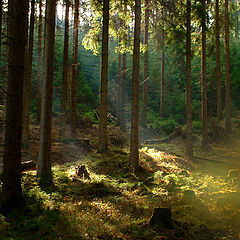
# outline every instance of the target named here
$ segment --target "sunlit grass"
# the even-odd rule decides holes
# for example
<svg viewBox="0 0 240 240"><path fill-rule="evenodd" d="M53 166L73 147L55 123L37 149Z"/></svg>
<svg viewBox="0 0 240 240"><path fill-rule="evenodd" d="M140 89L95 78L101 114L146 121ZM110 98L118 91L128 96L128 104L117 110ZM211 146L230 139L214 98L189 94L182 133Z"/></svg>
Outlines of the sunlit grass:
<svg viewBox="0 0 240 240"><path fill-rule="evenodd" d="M38 186L35 170L23 175L23 188L28 210L27 217L23 228L11 218L0 218L0 229L7 236L22 236L21 240L26 239L35 231L36 239L44 238L43 234L47 234L49 239L87 239L158 239L158 235L148 222L155 207L168 207L172 209L173 217L181 226L185 239L198 239L196 232L203 227L208 230L219 231L222 225L231 227L235 232L240 223L239 215L238 191L232 183L222 176L212 175L200 169L179 156L152 148L142 148L140 152L140 162L142 170L138 175L131 173L128 168L129 152L117 149L106 154L92 153L85 160L54 166L53 171L55 189L51 191L45 191ZM79 164L85 164L90 175L90 179L83 179L75 175L75 167ZM197 198L190 200L182 198L185 190L193 190ZM20 218L26 218L22 213L18 213ZM223 231L228 232L228 227L222 227ZM184 226L188 226L187 231Z"/></svg>

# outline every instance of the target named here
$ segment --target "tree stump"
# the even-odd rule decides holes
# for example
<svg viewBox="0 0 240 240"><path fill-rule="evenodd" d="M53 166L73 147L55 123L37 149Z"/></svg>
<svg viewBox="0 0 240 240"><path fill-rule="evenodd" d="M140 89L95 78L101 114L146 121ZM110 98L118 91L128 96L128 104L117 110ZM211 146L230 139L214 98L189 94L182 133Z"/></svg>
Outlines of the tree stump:
<svg viewBox="0 0 240 240"><path fill-rule="evenodd" d="M90 179L90 176L85 166L86 165L79 165L75 167L75 171L76 175L82 178L89 179Z"/></svg>
<svg viewBox="0 0 240 240"><path fill-rule="evenodd" d="M154 212L150 220L150 225L155 225L157 227L171 229L173 228L172 218L171 213L171 209L169 208L156 208L155 207Z"/></svg>
<svg viewBox="0 0 240 240"><path fill-rule="evenodd" d="M196 198L195 192L191 190L187 190L183 192L183 199L186 200L195 200Z"/></svg>

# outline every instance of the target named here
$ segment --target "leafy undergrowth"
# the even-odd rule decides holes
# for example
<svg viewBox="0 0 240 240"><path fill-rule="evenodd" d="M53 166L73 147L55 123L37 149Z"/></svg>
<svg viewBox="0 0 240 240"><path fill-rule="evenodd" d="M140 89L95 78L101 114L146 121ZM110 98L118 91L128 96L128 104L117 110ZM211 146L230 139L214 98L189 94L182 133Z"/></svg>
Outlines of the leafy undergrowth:
<svg viewBox="0 0 240 240"><path fill-rule="evenodd" d="M194 164L181 157L151 148L144 147L141 151L140 159L141 167L138 175L131 173L128 168L129 151L116 147L104 154L99 154L94 151L84 158L76 162L67 163L63 165L57 165L53 168L55 189L51 190L42 189L38 186L35 171L24 173L23 178L23 190L26 201L26 208L12 213L5 217L0 214L0 239L101 239L212 239L238 239L240 230L240 193L238 187L225 177L220 175L207 173L199 168L199 164ZM149 221L155 207L164 207L171 208L174 226L172 230L151 226ZM75 175L75 167L79 164L85 164L90 174L90 180L80 178ZM192 192L193 197L188 197L187 192Z"/></svg>

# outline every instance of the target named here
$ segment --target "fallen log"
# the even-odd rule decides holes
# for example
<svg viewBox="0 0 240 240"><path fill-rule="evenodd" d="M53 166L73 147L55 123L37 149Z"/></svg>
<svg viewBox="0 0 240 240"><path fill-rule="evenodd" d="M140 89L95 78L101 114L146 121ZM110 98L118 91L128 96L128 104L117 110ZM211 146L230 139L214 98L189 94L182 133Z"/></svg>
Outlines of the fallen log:
<svg viewBox="0 0 240 240"><path fill-rule="evenodd" d="M184 134L184 132L181 127L182 126L177 126L179 127L176 127L173 133L172 133L168 136L160 139L156 139L146 140L146 144L150 144L163 143L167 143L174 139L174 138L184 135L183 132Z"/></svg>
<svg viewBox="0 0 240 240"><path fill-rule="evenodd" d="M27 171L36 170L36 163L31 160L31 161L22 162L21 165L21 171L23 172ZM3 164L0 164L0 172L3 172Z"/></svg>
<svg viewBox="0 0 240 240"><path fill-rule="evenodd" d="M25 171L36 170L36 163L31 160L31 161L22 162L21 165L21 171L24 172Z"/></svg>

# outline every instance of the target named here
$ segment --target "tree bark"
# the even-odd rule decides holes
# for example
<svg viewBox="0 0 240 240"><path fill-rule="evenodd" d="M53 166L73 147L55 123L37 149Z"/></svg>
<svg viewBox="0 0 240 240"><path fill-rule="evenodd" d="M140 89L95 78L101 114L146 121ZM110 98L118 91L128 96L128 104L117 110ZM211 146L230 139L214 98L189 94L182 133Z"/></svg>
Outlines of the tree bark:
<svg viewBox="0 0 240 240"><path fill-rule="evenodd" d="M126 118L125 114L126 108L125 110L126 106L126 54L125 52L122 56L122 116L120 126L120 128L122 131L126 131L126 121L125 116Z"/></svg>
<svg viewBox="0 0 240 240"><path fill-rule="evenodd" d="M191 55L192 57L191 50L191 0L187 0L187 23L186 42L186 113L187 137L187 141L186 152L187 156L191 158L193 155L193 151L192 132L192 96L191 77Z"/></svg>
<svg viewBox="0 0 240 240"><path fill-rule="evenodd" d="M117 99L118 97L117 104L117 124L119 127L121 123L122 113L122 90L121 86L122 82L122 55L120 51L120 44L121 40L119 38L119 46L118 63L118 92Z"/></svg>
<svg viewBox="0 0 240 240"><path fill-rule="evenodd" d="M63 62L63 71L62 88L62 111L65 116L67 115L67 110L68 88L68 74L69 56L69 16L69 12L70 4L69 0L66 0L65 3L66 3L65 18L65 25L64 44L64 52L63 57L64 55Z"/></svg>
<svg viewBox="0 0 240 240"><path fill-rule="evenodd" d="M103 21L102 42L102 49L101 70L101 76L100 97L100 113L99 118L100 116L99 127L99 131L98 152L102 152L106 151L107 147L107 123L108 101L108 57L109 35L109 0L104 0L103 3Z"/></svg>
<svg viewBox="0 0 240 240"><path fill-rule="evenodd" d="M161 53L161 101L160 112L160 116L164 117L165 113L165 50L165 46L164 42L165 36L164 26L162 26L161 37L162 38L161 41L162 41L161 44L162 45L161 48L162 48ZM164 6L161 7L163 7L162 12L162 20L164 23Z"/></svg>
<svg viewBox="0 0 240 240"><path fill-rule="evenodd" d="M134 171L138 171L139 165L139 148L138 150L139 142L138 144L139 138L138 139L139 133L139 89L140 67L140 34L141 12L141 0L135 0L135 18L134 37L134 41L133 62L133 71L132 98L132 107L131 128L131 132L130 153L130 168Z"/></svg>
<svg viewBox="0 0 240 240"><path fill-rule="evenodd" d="M2 46L2 23L3 7L3 0L0 0L0 62L1 64L2 52L1 54ZM0 78L2 78L3 72L3 70L1 66L0 68Z"/></svg>
<svg viewBox="0 0 240 240"><path fill-rule="evenodd" d="M7 42L8 46L8 81L7 92L6 121L4 143L4 161L2 195L1 202L2 200L2 208L5 212L13 208L21 206L23 202L21 183L21 146L22 124L23 83L24 79L24 63L26 40L25 36L27 33L27 20L28 0L8 0L8 38Z"/></svg>
<svg viewBox="0 0 240 240"><path fill-rule="evenodd" d="M147 48L145 53L144 56L144 79L143 94L143 98L142 117L142 124L145 128L146 127L147 119L147 103L148 85L148 80L149 76L148 69L148 38L149 30L148 32L149 24L149 1L147 0L145 0L145 27L144 44L146 47Z"/></svg>
<svg viewBox="0 0 240 240"><path fill-rule="evenodd" d="M127 72L126 64L126 60L127 56L125 51L122 55L122 82L121 86L122 100L122 115L120 124L120 128L122 131L126 131L126 118L125 120L126 114L126 100L127 102L126 95L126 83L127 79L126 70ZM125 33L123 37L123 43L126 48L127 46L127 30L128 28L125 22L124 23L124 27ZM124 5L123 3L124 9L124 15L127 15L127 5L126 0L124 0Z"/></svg>
<svg viewBox="0 0 240 240"><path fill-rule="evenodd" d="M34 31L35 4L35 0L31 0L31 5L30 26L29 33L28 48L27 65L25 78L24 81L23 102L23 120L22 139L22 143L24 148L28 148L29 144L29 115L30 105L31 95L32 69L33 51Z"/></svg>
<svg viewBox="0 0 240 240"><path fill-rule="evenodd" d="M37 122L40 123L41 105L41 94L42 76L42 23L43 25L42 16L42 0L39 0L39 15L38 32L38 68L37 73L38 79L37 96L37 107L38 105L37 114Z"/></svg>
<svg viewBox="0 0 240 240"><path fill-rule="evenodd" d="M44 78L42 92L41 106L42 112L41 110L40 133L40 143L38 163L37 172L41 183L48 184L52 184L51 159L51 140L52 118L52 101L53 79L54 53L55 26L56 4L56 0L47 0L46 5L46 25L45 48L44 71Z"/></svg>
<svg viewBox="0 0 240 240"><path fill-rule="evenodd" d="M231 102L230 83L230 60L229 41L229 19L228 4L228 0L225 0L225 56L226 54L225 63L226 68L225 85L225 90L226 88L225 97L226 117L225 120L225 129L227 133L231 133L232 132L231 121Z"/></svg>
<svg viewBox="0 0 240 240"><path fill-rule="evenodd" d="M69 122L71 122L71 115L72 109L71 111L72 105L71 101L72 101L71 93L72 91L71 92L72 82L72 68L70 65L68 68L68 106L69 108L67 120Z"/></svg>
<svg viewBox="0 0 240 240"><path fill-rule="evenodd" d="M220 119L222 118L222 102L221 83L221 72L220 53L220 32L219 13L219 0L216 0L215 3L215 32L216 50L216 59L217 77L217 118Z"/></svg>
<svg viewBox="0 0 240 240"><path fill-rule="evenodd" d="M200 146L204 149L207 149L208 147L208 138L207 119L207 88L206 69L206 15L205 17L206 11L205 0L201 0L202 6L203 11L202 12L201 27L202 25L202 74L201 72L202 78L202 123L202 146Z"/></svg>
<svg viewBox="0 0 240 240"><path fill-rule="evenodd" d="M71 101L72 106L71 109L71 120L72 134L74 135L76 131L77 125L77 97L76 99L77 88L78 68L78 37L79 17L79 0L75 0L74 7L74 23L73 42L73 53L72 72L72 77L71 96L72 100Z"/></svg>
<svg viewBox="0 0 240 240"><path fill-rule="evenodd" d="M163 118L164 115L165 109L165 77L164 79L165 71L165 53L164 49L162 49L161 54L161 99L160 114Z"/></svg>

